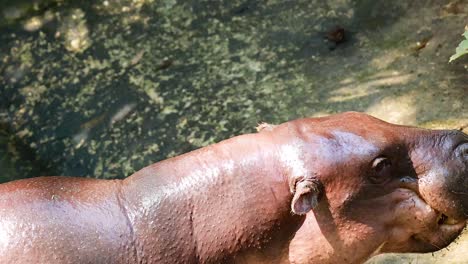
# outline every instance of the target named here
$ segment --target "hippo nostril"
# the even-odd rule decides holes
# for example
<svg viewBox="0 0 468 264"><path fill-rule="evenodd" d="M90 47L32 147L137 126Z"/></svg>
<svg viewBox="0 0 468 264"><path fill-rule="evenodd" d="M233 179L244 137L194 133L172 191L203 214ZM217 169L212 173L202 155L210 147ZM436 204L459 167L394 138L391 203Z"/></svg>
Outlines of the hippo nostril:
<svg viewBox="0 0 468 264"><path fill-rule="evenodd" d="M459 155L464 158L467 158L468 160L468 143L464 142L466 143L463 143L457 147L457 151L458 155Z"/></svg>

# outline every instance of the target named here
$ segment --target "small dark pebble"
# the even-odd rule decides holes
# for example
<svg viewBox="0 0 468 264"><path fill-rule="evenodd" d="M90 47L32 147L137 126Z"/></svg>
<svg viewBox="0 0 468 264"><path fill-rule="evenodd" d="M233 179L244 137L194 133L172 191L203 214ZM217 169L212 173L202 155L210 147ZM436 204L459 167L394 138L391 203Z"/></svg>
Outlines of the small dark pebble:
<svg viewBox="0 0 468 264"><path fill-rule="evenodd" d="M343 27L336 26L336 27L329 31L327 33L325 37L327 40L336 44L338 44L342 43L346 41L345 30Z"/></svg>

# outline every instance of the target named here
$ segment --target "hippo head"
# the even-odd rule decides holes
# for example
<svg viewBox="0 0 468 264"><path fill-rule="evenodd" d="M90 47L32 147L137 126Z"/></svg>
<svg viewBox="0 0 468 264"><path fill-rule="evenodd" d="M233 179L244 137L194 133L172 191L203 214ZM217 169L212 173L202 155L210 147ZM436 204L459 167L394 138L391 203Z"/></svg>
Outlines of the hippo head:
<svg viewBox="0 0 468 264"><path fill-rule="evenodd" d="M460 131L448 130L427 130L390 124L367 115L358 113L345 113L329 117L297 120L295 125L289 125L289 131L293 130L301 144L300 156L307 173L294 175L291 190L294 195L292 202L292 212L305 215L304 221L289 245L289 258L295 263L314 263L319 260L324 263L344 263L361 262L376 254L386 252L429 252L444 248L460 234L468 217L468 136Z"/></svg>

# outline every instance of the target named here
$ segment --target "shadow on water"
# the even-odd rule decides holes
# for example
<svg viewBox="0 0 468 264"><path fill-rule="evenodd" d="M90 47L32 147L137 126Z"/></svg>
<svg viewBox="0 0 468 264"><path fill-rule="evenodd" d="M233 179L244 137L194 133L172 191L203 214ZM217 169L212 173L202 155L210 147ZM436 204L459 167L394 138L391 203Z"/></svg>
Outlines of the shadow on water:
<svg viewBox="0 0 468 264"><path fill-rule="evenodd" d="M37 158L33 151L29 148L27 144L18 137L13 135L9 129L4 115L0 115L0 172L1 170L0 179L0 183L11 181L13 180L32 177L43 173L48 176L47 169L43 165L44 163Z"/></svg>

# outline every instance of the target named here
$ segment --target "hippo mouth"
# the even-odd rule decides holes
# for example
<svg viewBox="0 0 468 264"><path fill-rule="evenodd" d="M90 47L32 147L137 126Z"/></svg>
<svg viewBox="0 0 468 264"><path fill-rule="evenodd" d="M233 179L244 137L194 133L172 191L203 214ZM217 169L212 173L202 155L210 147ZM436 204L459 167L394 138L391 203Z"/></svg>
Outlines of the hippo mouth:
<svg viewBox="0 0 468 264"><path fill-rule="evenodd" d="M457 220L446 215L442 213L439 213L439 215L437 218L437 222L439 226L445 225L447 226L451 226L458 225L466 222L463 220L464 221Z"/></svg>
<svg viewBox="0 0 468 264"><path fill-rule="evenodd" d="M449 217L443 214L439 214L435 229L427 230L423 232L416 234L412 235L410 239L407 252L433 252L439 250L448 246L452 242L459 236L466 225L466 221L458 220Z"/></svg>
<svg viewBox="0 0 468 264"><path fill-rule="evenodd" d="M408 188L400 187L394 191L392 195L395 199L396 205L394 209L395 216L393 224L393 230L390 236L379 252L433 252L441 249L447 246L459 236L466 224L466 220L454 217L448 212L442 212L438 210L437 204L432 204L421 196L418 191L413 188Z"/></svg>
<svg viewBox="0 0 468 264"><path fill-rule="evenodd" d="M466 225L466 220L462 220L453 218L446 215L442 213L438 213L438 217L436 218L439 231L453 237L450 241L446 241L449 243L455 239L461 232Z"/></svg>
<svg viewBox="0 0 468 264"><path fill-rule="evenodd" d="M422 225L418 232L412 235L410 241L410 251L423 252L431 252L439 250L447 246L458 237L466 225L466 219L459 219L452 217L445 213L439 211L418 194L413 192L425 205L427 209L425 214L422 218Z"/></svg>

